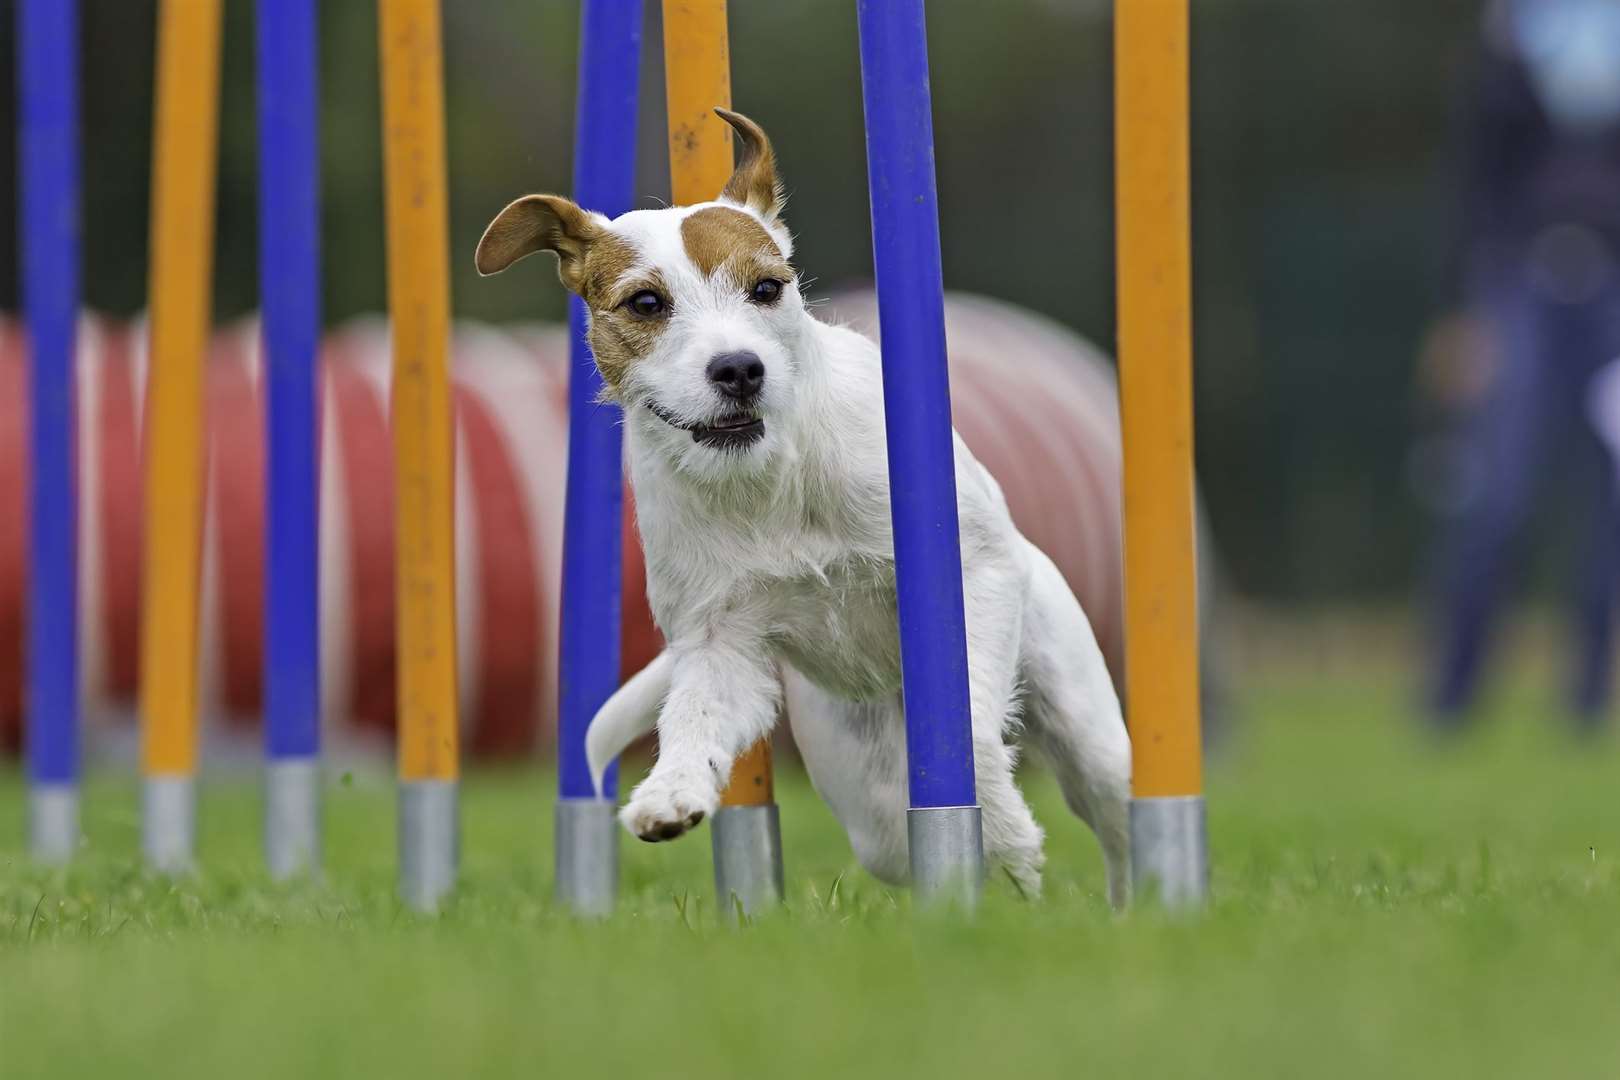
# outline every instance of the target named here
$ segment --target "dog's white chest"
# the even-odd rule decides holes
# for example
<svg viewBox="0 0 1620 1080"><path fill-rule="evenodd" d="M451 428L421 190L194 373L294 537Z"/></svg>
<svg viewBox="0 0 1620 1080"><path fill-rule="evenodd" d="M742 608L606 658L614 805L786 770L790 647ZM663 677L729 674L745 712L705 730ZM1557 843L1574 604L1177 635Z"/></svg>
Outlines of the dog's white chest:
<svg viewBox="0 0 1620 1080"><path fill-rule="evenodd" d="M825 579L805 577L772 583L771 607L778 619L770 638L783 659L824 690L853 700L869 699L894 693L900 686L899 640L892 564L864 561L841 563L829 569Z"/></svg>

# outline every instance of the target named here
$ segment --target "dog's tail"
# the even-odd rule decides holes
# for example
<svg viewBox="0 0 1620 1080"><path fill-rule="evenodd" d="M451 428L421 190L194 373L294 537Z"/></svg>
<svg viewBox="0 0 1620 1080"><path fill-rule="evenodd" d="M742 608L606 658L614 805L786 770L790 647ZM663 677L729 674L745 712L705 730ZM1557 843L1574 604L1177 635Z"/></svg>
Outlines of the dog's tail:
<svg viewBox="0 0 1620 1080"><path fill-rule="evenodd" d="M614 693L593 718L586 737L586 755L596 793L601 797L604 774L611 763L635 740L653 731L663 701L669 689L672 662L666 649Z"/></svg>

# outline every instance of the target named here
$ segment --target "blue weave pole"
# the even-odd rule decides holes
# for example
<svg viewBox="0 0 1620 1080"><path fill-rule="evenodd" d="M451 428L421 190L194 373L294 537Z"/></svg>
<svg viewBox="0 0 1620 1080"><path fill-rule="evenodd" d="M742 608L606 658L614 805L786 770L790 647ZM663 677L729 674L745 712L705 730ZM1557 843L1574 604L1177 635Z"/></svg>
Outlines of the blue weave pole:
<svg viewBox="0 0 1620 1080"><path fill-rule="evenodd" d="M555 817L555 890L560 904L580 915L603 915L613 909L617 888L616 762L608 767L598 794L587 761L585 738L593 716L619 684L622 582L622 428L619 408L598 401L603 384L587 343L587 316L582 300L572 297L569 312L571 343L569 399L570 417L561 604L558 747L559 798ZM614 217L632 208L642 22L642 0L586 0L582 10L573 197L584 207Z"/></svg>
<svg viewBox="0 0 1620 1080"><path fill-rule="evenodd" d="M586 315L583 300L571 298L570 420L563 562L558 762L560 796L564 799L590 799L596 796L585 753L585 735L593 715L619 686L622 582L622 429L619 409L598 402L603 385L586 340ZM641 0L586 0L582 16L573 197L581 206L614 217L629 210L633 204L642 20ZM616 767L605 777L603 796L611 799L616 794Z"/></svg>
<svg viewBox="0 0 1620 1080"><path fill-rule="evenodd" d="M942 292L942 278L924 15L921 0L862 0L858 8L872 225L882 347L892 519L895 544L911 804L915 807L967 806L975 803L961 568Z"/></svg>
<svg viewBox="0 0 1620 1080"><path fill-rule="evenodd" d="M259 0L257 10L259 165L260 283L265 364L267 453L265 595L265 745L269 761L266 842L273 873L287 874L314 860L313 843L320 709L318 392L316 362L320 321L317 33L315 0Z"/></svg>
<svg viewBox="0 0 1620 1080"><path fill-rule="evenodd" d="M41 858L66 858L76 846L80 703L78 650L77 487L75 468L75 383L76 325L80 296L80 168L78 78L78 10L76 0L21 0L17 7L20 108L22 287L30 355L31 457L26 716L27 767L31 785L30 825L32 850Z"/></svg>

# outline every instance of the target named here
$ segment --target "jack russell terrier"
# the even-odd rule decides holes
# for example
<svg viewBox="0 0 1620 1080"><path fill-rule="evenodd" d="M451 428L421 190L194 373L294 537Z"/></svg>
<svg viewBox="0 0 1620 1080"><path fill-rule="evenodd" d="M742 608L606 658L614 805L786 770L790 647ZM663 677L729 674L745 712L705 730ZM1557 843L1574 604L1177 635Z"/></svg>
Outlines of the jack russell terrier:
<svg viewBox="0 0 1620 1080"><path fill-rule="evenodd" d="M879 347L863 335L813 318L801 295L772 147L760 127L738 113L716 110L740 138L739 163L718 200L697 205L632 211L612 220L556 195L529 195L511 203L490 223L477 248L476 268L486 276L542 249L557 255L561 281L589 310L589 341L609 399L621 406L651 607L668 647L603 705L590 727L586 750L595 778L635 738L657 728L659 756L620 814L628 830L645 841L673 840L715 811L737 755L770 733L783 707L811 780L845 828L860 864L886 883L908 879L908 793L894 563ZM1000 488L957 436L954 440L976 779L986 856L1031 895L1039 891L1044 836L1015 782L1016 740L1028 740L1050 760L1069 808L1092 827L1102 845L1111 902L1124 904L1128 888L1127 806L1132 752L1119 703L1085 613L1054 563L1014 527Z"/></svg>

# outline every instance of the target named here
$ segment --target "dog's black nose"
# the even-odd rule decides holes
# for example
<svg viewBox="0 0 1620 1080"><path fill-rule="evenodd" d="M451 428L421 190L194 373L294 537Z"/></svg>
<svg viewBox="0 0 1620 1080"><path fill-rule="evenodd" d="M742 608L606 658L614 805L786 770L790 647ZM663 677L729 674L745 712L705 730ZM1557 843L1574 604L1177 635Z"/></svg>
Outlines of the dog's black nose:
<svg viewBox="0 0 1620 1080"><path fill-rule="evenodd" d="M714 355L706 369L708 378L723 395L739 401L746 401L758 396L765 378L765 366L756 353L748 350Z"/></svg>

